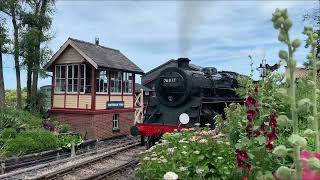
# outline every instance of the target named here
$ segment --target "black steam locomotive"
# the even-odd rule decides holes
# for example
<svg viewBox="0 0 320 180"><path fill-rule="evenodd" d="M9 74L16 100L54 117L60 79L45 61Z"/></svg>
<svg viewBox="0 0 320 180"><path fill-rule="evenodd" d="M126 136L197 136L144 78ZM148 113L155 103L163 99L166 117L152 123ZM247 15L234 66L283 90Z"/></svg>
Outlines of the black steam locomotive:
<svg viewBox="0 0 320 180"><path fill-rule="evenodd" d="M131 129L131 133L135 135L139 134L143 136L158 136L165 132L170 132L177 128L180 123L179 116L184 113L188 115L189 122L185 126L192 126L196 123L200 123L200 126L204 126L211 123L211 127L214 127L214 118L218 113L223 115L223 109L228 103L235 102L242 102L243 100L238 96L234 90L238 85L237 79L238 74L234 72L224 71L217 71L217 69L213 67L204 68L200 71L195 71L190 69L189 64L190 60L187 58L180 58L176 61L178 62L178 67L170 67L163 70L157 78L156 89L156 97L152 97L149 101L148 106L146 110L143 124L138 124Z"/></svg>

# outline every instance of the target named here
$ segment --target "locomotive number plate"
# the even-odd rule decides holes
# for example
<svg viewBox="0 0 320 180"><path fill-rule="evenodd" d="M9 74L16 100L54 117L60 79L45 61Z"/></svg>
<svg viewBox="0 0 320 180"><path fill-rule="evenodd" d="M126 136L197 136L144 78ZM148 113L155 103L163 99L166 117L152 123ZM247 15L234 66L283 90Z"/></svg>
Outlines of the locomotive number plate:
<svg viewBox="0 0 320 180"><path fill-rule="evenodd" d="M177 78L164 78L163 81L163 83L173 83L177 82Z"/></svg>

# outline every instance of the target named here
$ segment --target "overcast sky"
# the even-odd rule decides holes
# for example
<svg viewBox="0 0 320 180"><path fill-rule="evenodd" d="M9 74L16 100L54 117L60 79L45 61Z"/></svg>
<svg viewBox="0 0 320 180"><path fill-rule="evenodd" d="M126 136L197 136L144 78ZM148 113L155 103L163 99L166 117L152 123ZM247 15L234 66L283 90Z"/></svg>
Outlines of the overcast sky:
<svg viewBox="0 0 320 180"><path fill-rule="evenodd" d="M94 42L95 37L99 37L101 45L118 49L136 64L146 72L171 59L175 59L182 56L188 56L194 64L202 66L213 66L220 70L228 70L246 74L250 73L250 62L248 55L252 55L256 68L264 56L269 64L278 63L278 50L285 47L277 41L278 32L274 30L271 20L271 15L275 8L288 8L289 14L294 23L291 33L291 38L306 39L302 33L304 24L302 20L304 14L314 8L319 8L319 1L248 1L203 1L199 2L165 1L57 1L56 8L53 18L53 31L55 38L49 43L49 47L55 52L70 37L90 42ZM10 56L5 56L5 84L7 90L16 88L13 60ZM307 49L301 47L295 55L300 65L305 59ZM50 84L51 79L40 79L39 86ZM22 77L22 86L26 87L26 74L23 70Z"/></svg>

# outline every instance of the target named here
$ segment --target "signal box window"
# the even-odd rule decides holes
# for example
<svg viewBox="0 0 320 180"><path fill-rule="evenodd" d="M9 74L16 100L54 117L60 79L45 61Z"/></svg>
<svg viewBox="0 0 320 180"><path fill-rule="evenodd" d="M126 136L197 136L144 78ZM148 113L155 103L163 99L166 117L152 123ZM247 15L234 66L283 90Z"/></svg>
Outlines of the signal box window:
<svg viewBox="0 0 320 180"><path fill-rule="evenodd" d="M120 130L119 125L119 114L114 114L113 117L112 126L113 124L113 131L119 131Z"/></svg>
<svg viewBox="0 0 320 180"><path fill-rule="evenodd" d="M132 73L124 72L123 75L123 83L124 93L130 94L132 93L133 83L133 78Z"/></svg>
<svg viewBox="0 0 320 180"><path fill-rule="evenodd" d="M118 94L120 94L122 90L122 73L120 72L111 71L110 73L111 87L111 93Z"/></svg>
<svg viewBox="0 0 320 180"><path fill-rule="evenodd" d="M108 84L109 82L108 73L109 72L101 70L103 71L99 71L97 76L96 83L96 92L101 93L108 93Z"/></svg>
<svg viewBox="0 0 320 180"><path fill-rule="evenodd" d="M67 68L68 79L67 84L67 89L68 91L66 92L76 93L78 90L78 65L68 65Z"/></svg>
<svg viewBox="0 0 320 180"><path fill-rule="evenodd" d="M65 66L57 65L55 68L55 92L59 93L60 91L60 93L65 92L65 79L66 81L65 72Z"/></svg>

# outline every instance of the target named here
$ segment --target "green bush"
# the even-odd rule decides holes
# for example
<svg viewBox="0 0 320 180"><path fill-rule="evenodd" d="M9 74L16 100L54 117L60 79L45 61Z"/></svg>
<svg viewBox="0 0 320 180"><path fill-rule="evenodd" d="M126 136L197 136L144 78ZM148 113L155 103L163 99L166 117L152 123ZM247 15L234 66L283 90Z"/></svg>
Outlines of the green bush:
<svg viewBox="0 0 320 180"><path fill-rule="evenodd" d="M18 110L11 108L7 108L0 112L0 120L1 118L0 125L0 131L4 130L6 128L13 128L17 130L24 129L31 129L41 127L42 121L42 119L40 115L28 112L29 111Z"/></svg>
<svg viewBox="0 0 320 180"><path fill-rule="evenodd" d="M235 151L231 144L228 142L227 138L221 137L221 134L217 135L216 131L210 131L204 130L198 131L190 130L192 131L174 132L176 133L165 134L161 143L154 146L145 152L140 158L140 165L138 166L137 175L140 179L163 179L165 174L168 172L172 172L178 175L178 179L228 179L232 176L235 169L236 160Z"/></svg>
<svg viewBox="0 0 320 180"><path fill-rule="evenodd" d="M1 138L4 139L8 139L15 138L17 134L17 133L16 129L12 128L8 128L4 129L1 133Z"/></svg>
<svg viewBox="0 0 320 180"><path fill-rule="evenodd" d="M48 131L41 129L36 129L24 132L23 132L19 134L13 139L9 141L5 144L4 149L6 156L19 155L20 155L37 152L49 150L58 148L59 144L58 137L52 133Z"/></svg>

